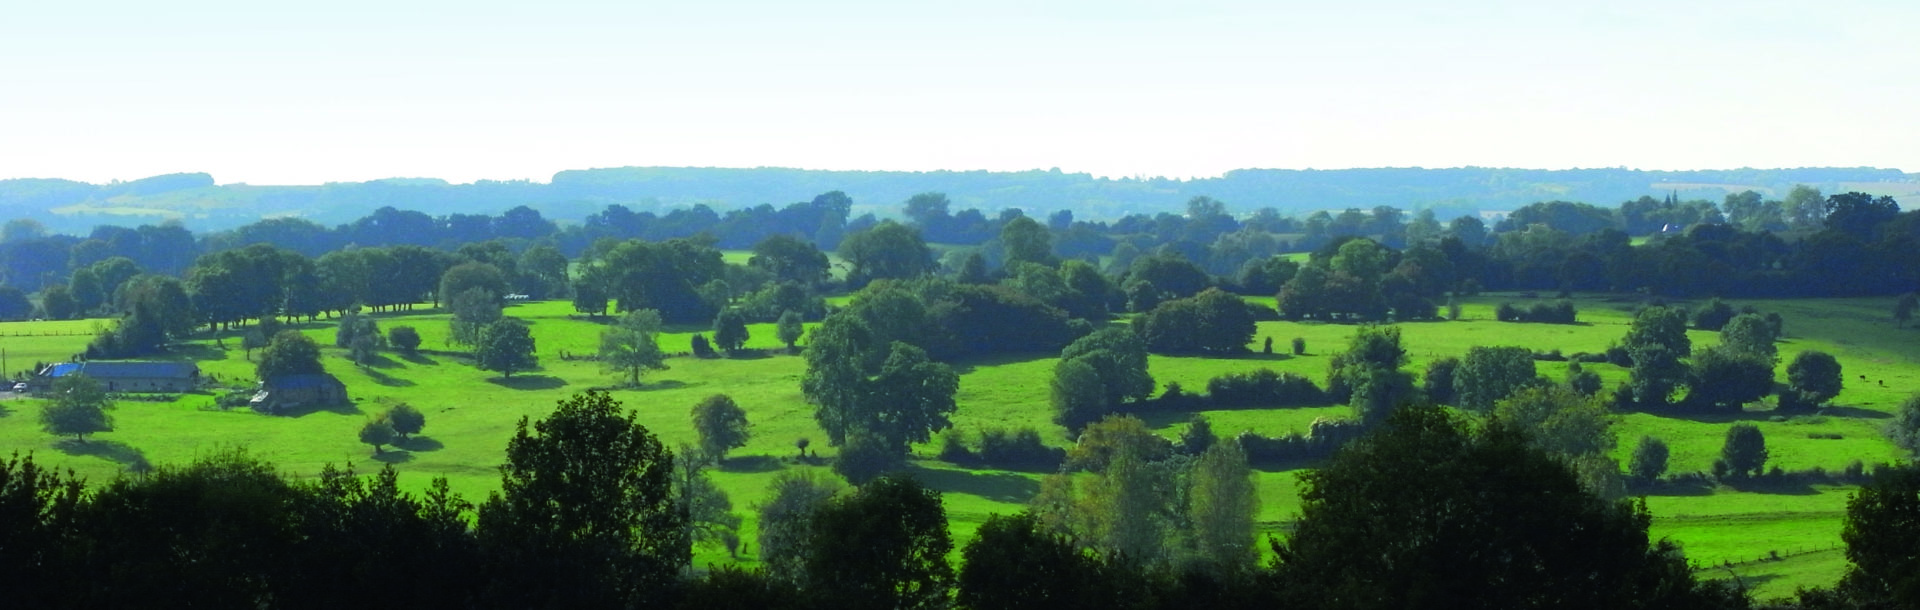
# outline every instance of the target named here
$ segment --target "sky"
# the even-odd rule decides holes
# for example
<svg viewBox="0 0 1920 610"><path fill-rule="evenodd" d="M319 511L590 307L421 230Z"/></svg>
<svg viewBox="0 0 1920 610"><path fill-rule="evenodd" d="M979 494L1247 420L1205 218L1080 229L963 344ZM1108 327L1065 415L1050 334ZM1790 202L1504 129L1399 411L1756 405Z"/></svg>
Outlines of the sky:
<svg viewBox="0 0 1920 610"><path fill-rule="evenodd" d="M53 177L101 182L176 172L209 172L221 183L306 184L399 177L545 181L559 170L627 166L792 167L847 170L1056 169L1106 176L1209 177L1237 168L1456 167L1707 169L1746 167L1867 166L1920 169L1920 1L1405 2L928 0L908 2L402 1L261 2L61 0L0 8L0 178Z"/></svg>

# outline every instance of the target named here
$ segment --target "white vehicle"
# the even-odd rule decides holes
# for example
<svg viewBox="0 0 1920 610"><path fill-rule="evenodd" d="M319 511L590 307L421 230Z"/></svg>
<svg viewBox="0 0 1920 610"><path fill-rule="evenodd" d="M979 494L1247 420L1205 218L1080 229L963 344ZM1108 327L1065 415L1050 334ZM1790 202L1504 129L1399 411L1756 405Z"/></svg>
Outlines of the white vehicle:
<svg viewBox="0 0 1920 610"><path fill-rule="evenodd" d="M28 390L28 386L25 382L20 382L12 385L12 391L18 393L23 393Z"/></svg>

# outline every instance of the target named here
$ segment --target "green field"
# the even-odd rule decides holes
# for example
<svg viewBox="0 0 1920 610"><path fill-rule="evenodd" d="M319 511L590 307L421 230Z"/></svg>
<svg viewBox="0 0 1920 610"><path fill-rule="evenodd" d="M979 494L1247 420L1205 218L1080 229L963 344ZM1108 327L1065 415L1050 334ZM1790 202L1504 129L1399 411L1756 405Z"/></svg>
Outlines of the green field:
<svg viewBox="0 0 1920 610"><path fill-rule="evenodd" d="M593 362L562 357L592 353L602 323L576 316L565 302L512 304L506 313L531 322L543 368L506 379L476 369L446 347L446 315L432 310L376 316L384 329L403 323L418 328L428 352L410 358L390 353L367 369L349 364L342 350L326 348L326 367L348 384L354 406L281 417L218 409L211 393L189 394L168 402L123 401L114 413L117 429L81 444L55 439L38 428L35 400L0 401L0 447L27 452L98 482L118 475L137 457L156 464L186 461L221 447L244 445L294 476L312 476L326 463L348 464L363 473L393 462L414 489L441 475L468 498L479 499L498 487L497 467L519 417L542 417L563 397L616 381ZM1774 463L1790 469L1818 466L1837 471L1856 459L1875 464L1905 457L1878 430L1920 379L1920 344L1887 321L1890 299L1755 301L1751 304L1786 317L1782 363L1801 350L1820 349L1839 357L1849 386L1825 413L1776 422L1764 411L1717 417L1626 414L1618 418L1619 457L1625 458L1640 435L1659 435L1673 448L1673 471L1705 470L1717 454L1725 428L1736 420L1754 422L1765 432ZM1722 576L1737 575L1765 596L1790 593L1795 586L1831 584L1845 564L1835 547L1849 487L1816 487L1762 493L1708 488L1648 498L1656 534L1679 540L1692 560ZM715 477L747 519L748 562L754 537L752 509L775 474L785 469L822 467L796 461L795 439L806 437L820 456L833 455L799 392L804 360L781 352L738 361L672 358L669 370L646 374L643 387L612 392L669 445L693 442L688 410L710 393L729 393L750 414L754 438ZM1568 352L1599 352L1626 333L1630 303L1584 297L1578 325L1509 324L1490 320L1497 296L1465 301L1463 320L1402 324L1416 372L1434 358L1461 355L1472 345L1515 345ZM1054 358L1037 354L963 362L955 426L970 433L988 427L1036 426L1056 446L1068 443L1064 430L1050 423L1046 392ZM1355 326L1317 323L1262 322L1248 356L1222 359L1155 357L1150 361L1155 380L1198 390L1220 373L1269 367L1324 379L1329 355L1342 349ZM1014 512L1038 489L1041 474L966 469L925 458L916 462L921 479L944 492L956 539L963 543L988 514ZM85 345L87 332L94 322L0 323L0 344L12 369L64 358ZM1302 432L1316 418L1346 416L1347 407L1206 411L1217 434ZM376 458L355 434L366 417L400 401L426 412L426 430L411 443ZM196 361L204 372L235 386L252 385L252 366L234 333L187 343L169 357ZM1277 532L1298 515L1297 471L1259 472L1262 531ZM695 328L670 328L661 341L669 351L684 351ZM331 347L333 324L324 321L295 327ZM1178 435L1186 417L1168 415L1148 418L1164 435ZM753 347L776 348L772 324L751 326ZM1625 370L1590 364L1611 385L1625 378ZM1558 379L1565 365L1542 361L1541 373ZM1306 340L1306 355L1287 355L1293 337ZM724 561L724 551L701 549L699 561ZM1695 332L1695 346L1714 344L1715 333ZM1257 354L1270 336L1279 355ZM1772 552L1785 559L1751 562Z"/></svg>

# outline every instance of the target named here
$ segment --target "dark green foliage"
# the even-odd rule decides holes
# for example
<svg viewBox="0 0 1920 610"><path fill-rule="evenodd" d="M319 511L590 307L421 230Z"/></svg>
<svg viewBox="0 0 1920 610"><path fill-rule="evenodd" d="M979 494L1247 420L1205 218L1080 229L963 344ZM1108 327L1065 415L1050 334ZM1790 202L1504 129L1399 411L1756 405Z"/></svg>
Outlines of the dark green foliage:
<svg viewBox="0 0 1920 610"><path fill-rule="evenodd" d="M806 569L807 591L821 602L852 610L904 610L946 608L955 579L947 557L953 549L939 492L925 488L909 476L880 477L861 486L855 494L831 502L814 512Z"/></svg>
<svg viewBox="0 0 1920 610"><path fill-rule="evenodd" d="M392 443L398 438L398 434L390 421L383 417L375 417L367 421L360 430L358 436L361 443L370 445L374 447L376 456L383 453L383 446Z"/></svg>
<svg viewBox="0 0 1920 610"><path fill-rule="evenodd" d="M388 332L388 343L406 354L414 354L417 350L421 343L421 338L416 329L410 326L393 326Z"/></svg>
<svg viewBox="0 0 1920 610"><path fill-rule="evenodd" d="M1098 372L1087 359L1062 359L1056 363L1050 385L1050 403L1054 414L1053 421L1065 427L1070 434L1112 411L1113 405L1107 399L1106 388Z"/></svg>
<svg viewBox="0 0 1920 610"><path fill-rule="evenodd" d="M1421 407L1398 410L1380 431L1343 451L1324 468L1304 474L1302 518L1296 531L1283 542L1276 542L1276 590L1296 607L1341 608L1601 608L1690 606L1707 602L1717 591L1695 581L1687 564L1671 543L1648 541L1649 516L1642 504L1606 502L1586 493L1561 461L1529 446L1523 434L1497 423L1478 436L1440 409Z"/></svg>
<svg viewBox="0 0 1920 610"><path fill-rule="evenodd" d="M1209 380L1207 387L1208 397L1213 406L1227 408L1254 407L1288 407L1326 404L1327 398L1324 392L1309 379L1294 373L1277 373L1270 369L1260 369L1252 371L1225 374Z"/></svg>
<svg viewBox="0 0 1920 610"><path fill-rule="evenodd" d="M704 399L692 409L692 417L695 430L699 436L699 448L705 459L716 463L724 459L726 453L732 449L744 446L751 436L748 430L749 424L745 411L738 406L732 398L724 394L715 394Z"/></svg>
<svg viewBox="0 0 1920 610"><path fill-rule="evenodd" d="M1122 566L1114 565L1113 561L1087 551L1063 535L1050 531L1031 514L1024 512L1013 516L993 515L979 528L974 539L962 549L963 564L958 576L956 601L964 608L1056 610L1125 608L1140 600L1133 590L1138 584Z"/></svg>
<svg viewBox="0 0 1920 610"><path fill-rule="evenodd" d="M1721 331L1734 317L1737 313L1733 307L1717 298L1714 298L1692 311L1692 326L1697 329L1712 331Z"/></svg>
<svg viewBox="0 0 1920 610"><path fill-rule="evenodd" d="M1914 394L1903 401L1896 412L1892 422L1888 423L1887 434L1896 444L1913 452L1920 453L1920 394Z"/></svg>
<svg viewBox="0 0 1920 610"><path fill-rule="evenodd" d="M1736 423L1727 430L1720 458L1725 464L1729 474L1735 478L1758 477L1763 471L1769 455L1763 434L1756 426L1746 423Z"/></svg>
<svg viewBox="0 0 1920 610"><path fill-rule="evenodd" d="M504 377L510 377L513 373L526 371L538 365L535 341L525 323L513 318L504 318L485 326L474 352L476 366L482 370L501 372Z"/></svg>
<svg viewBox="0 0 1920 610"><path fill-rule="evenodd" d="M1070 433L1120 407L1123 403L1144 400L1153 389L1155 383L1148 370L1148 356L1145 343L1134 333L1120 327L1108 327L1076 340L1061 351L1061 360L1056 365L1051 397L1057 423L1067 427Z"/></svg>
<svg viewBox="0 0 1920 610"><path fill-rule="evenodd" d="M1815 406L1820 405L1838 395L1844 386L1841 366L1832 355L1814 350L1799 352L1787 368L1789 391L1793 392L1798 403Z"/></svg>
<svg viewBox="0 0 1920 610"><path fill-rule="evenodd" d="M981 433L979 450L975 453L980 462L989 468L1046 472L1056 471L1065 457L1065 451L1059 448L1047 446L1042 439L1039 432L1031 427L1023 427L1013 432L999 428L988 428Z"/></svg>
<svg viewBox="0 0 1920 610"><path fill-rule="evenodd" d="M1209 289L1192 298L1167 301L1135 319L1134 327L1151 351L1158 353L1237 353L1245 351L1255 332L1255 322L1252 314L1242 299L1217 289Z"/></svg>
<svg viewBox="0 0 1920 610"><path fill-rule="evenodd" d="M800 314L792 310L785 310L778 319L776 326L776 332L778 340L787 345L790 351L795 349L798 340L803 336L805 329Z"/></svg>
<svg viewBox="0 0 1920 610"><path fill-rule="evenodd" d="M1485 411L1491 409L1495 403L1523 388L1539 384L1533 354L1525 347L1495 347L1475 346L1470 349L1454 374L1454 393L1457 405L1470 410Z"/></svg>
<svg viewBox="0 0 1920 610"><path fill-rule="evenodd" d="M23 457L17 453L0 461L0 547L7 550L0 554L0 585L9 595L9 603L21 607L53 607L72 602L71 593L58 585L70 577L65 563L75 542L77 512L85 498L84 485L72 472L50 469L37 464L30 453Z"/></svg>
<svg viewBox="0 0 1920 610"><path fill-rule="evenodd" d="M800 610L807 607L798 588L763 571L744 569L736 565L717 565L711 567L704 576L688 581L677 608L684 610Z"/></svg>
<svg viewBox="0 0 1920 610"><path fill-rule="evenodd" d="M1849 500L1841 537L1847 546L1846 554L1851 564L1837 589L1860 607L1912 608L1920 605L1920 555L1915 552L1920 546L1920 474L1920 467L1907 465L1879 468L1871 483L1862 486Z"/></svg>
<svg viewBox="0 0 1920 610"><path fill-rule="evenodd" d="M1641 310L1636 316L1627 335L1623 341L1623 346L1630 352L1638 348L1654 345L1663 346L1673 353L1675 358L1682 358L1691 354L1691 343L1686 334L1687 319L1684 313L1677 309L1655 306Z"/></svg>
<svg viewBox="0 0 1920 610"><path fill-rule="evenodd" d="M1218 441L1212 430L1210 423L1203 414L1195 413L1190 416L1187 423L1187 427L1183 430L1177 443L1177 447L1180 452L1187 455L1198 455L1204 452Z"/></svg>
<svg viewBox="0 0 1920 610"><path fill-rule="evenodd" d="M713 342L715 346L731 355L738 353L750 337L746 324L746 320L741 311L735 308L730 308L721 312L715 319L713 323Z"/></svg>
<svg viewBox="0 0 1920 610"><path fill-rule="evenodd" d="M774 235L762 240L753 247L753 255L747 264L771 273L780 281L790 281L808 285L818 284L827 280L831 269L828 257L815 244L787 235Z"/></svg>
<svg viewBox="0 0 1920 610"><path fill-rule="evenodd" d="M1057 261L1052 252L1051 239L1046 228L1027 216L1019 216L1003 225L1000 235L1000 240L1003 250L1003 259L1009 263L1022 262L1052 266Z"/></svg>
<svg viewBox="0 0 1920 610"><path fill-rule="evenodd" d="M600 283L587 278L582 278L574 281L572 287L574 311L586 314L591 317L596 317L605 314L609 307L609 297L605 289Z"/></svg>
<svg viewBox="0 0 1920 610"><path fill-rule="evenodd" d="M1292 354L1296 356L1304 355L1306 352L1306 344L1304 338L1296 337L1291 340Z"/></svg>
<svg viewBox="0 0 1920 610"><path fill-rule="evenodd" d="M902 279L916 277L933 271L936 267L932 254L922 239L918 230L890 221L884 221L872 228L847 235L839 245L838 254L851 265L847 280L850 286L860 287L878 279Z"/></svg>
<svg viewBox="0 0 1920 610"><path fill-rule="evenodd" d="M1774 388L1774 368L1771 359L1728 346L1718 346L1695 353L1691 371L1688 401L1696 405L1737 412L1745 404L1767 396Z"/></svg>
<svg viewBox="0 0 1920 610"><path fill-rule="evenodd" d="M1574 324L1577 320L1577 310L1571 301L1562 299L1549 303L1537 303L1525 308L1516 306L1511 303L1502 303L1496 307L1496 319L1505 322L1521 322L1567 324Z"/></svg>
<svg viewBox="0 0 1920 610"><path fill-rule="evenodd" d="M671 488L674 457L633 415L604 392L591 391L560 401L552 414L536 423L522 417L507 449L507 463L502 466L502 488L480 508L476 533L498 563L488 590L496 605L521 607L618 606L656 601L669 594L690 551L684 533L686 515L675 509Z"/></svg>
<svg viewBox="0 0 1920 610"><path fill-rule="evenodd" d="M0 286L0 320L26 320L32 316L34 307L27 294L17 287L11 286Z"/></svg>
<svg viewBox="0 0 1920 610"><path fill-rule="evenodd" d="M1762 356L1771 364L1777 357L1777 348L1775 344L1779 337L1775 326L1764 317L1758 314L1747 313L1736 316L1720 329L1722 346Z"/></svg>
<svg viewBox="0 0 1920 610"><path fill-rule="evenodd" d="M83 443L87 434L110 431L114 428L109 412L116 407L101 383L83 374L77 373L58 378L51 388L52 400L42 408L40 419L43 430L51 434L63 436L71 435Z"/></svg>
<svg viewBox="0 0 1920 610"><path fill-rule="evenodd" d="M1127 274L1128 282L1146 282L1161 300L1186 298L1198 295L1212 284L1211 276L1198 266L1176 254L1163 252L1138 258L1133 261ZM1135 311L1145 311L1153 309L1153 305L1146 305L1144 309L1135 309Z"/></svg>
<svg viewBox="0 0 1920 610"><path fill-rule="evenodd" d="M66 285L57 284L47 287L42 293L42 301L41 308L46 318L56 320L72 319L80 311L78 303Z"/></svg>
<svg viewBox="0 0 1920 610"><path fill-rule="evenodd" d="M1893 314L1897 328L1902 327L1911 320L1916 309L1920 309L1920 293L1909 292L1900 296L1893 309ZM51 316L52 309L49 305L48 310ZM51 288L48 293L51 294Z"/></svg>
<svg viewBox="0 0 1920 610"><path fill-rule="evenodd" d="M1603 381L1598 373L1585 369L1579 360L1575 360L1569 363L1566 380L1568 388L1584 396L1593 396L1598 394L1603 387Z"/></svg>
<svg viewBox="0 0 1920 610"><path fill-rule="evenodd" d="M1636 404L1646 407L1663 407L1668 405L1675 390L1688 379L1689 371L1676 352L1667 346L1659 344L1642 344L1631 350L1631 363L1629 383L1632 398Z"/></svg>
<svg viewBox="0 0 1920 610"><path fill-rule="evenodd" d="M313 340L295 330L284 330L274 335L262 352L256 368L256 375L262 380L285 375L314 374L325 373L320 361L320 348Z"/></svg>
<svg viewBox="0 0 1920 610"><path fill-rule="evenodd" d="M838 485L830 479L816 478L813 470L786 470L775 475L769 487L769 499L758 507L758 555L770 580L795 585L804 582L806 562L811 550L813 513L834 497Z"/></svg>
<svg viewBox="0 0 1920 610"><path fill-rule="evenodd" d="M1455 391L1455 378L1462 361L1454 357L1443 357L1431 361L1422 379L1422 389L1426 399L1434 403L1451 405L1456 404Z"/></svg>
<svg viewBox="0 0 1920 610"><path fill-rule="evenodd" d="M384 416L401 439L406 439L411 435L420 433L423 429L425 424L425 416L418 409L405 402L396 405L387 411Z"/></svg>
<svg viewBox="0 0 1920 610"><path fill-rule="evenodd" d="M509 293L510 289L504 273L495 265L482 262L467 262L448 268L441 277L437 293L442 301L449 304L454 303L456 297L472 290L479 290L490 295L494 301ZM456 308L456 315L460 314Z"/></svg>
<svg viewBox="0 0 1920 610"><path fill-rule="evenodd" d="M717 355L712 344L704 334L696 333L690 341L690 346L691 352L695 357L702 358L715 358Z"/></svg>
<svg viewBox="0 0 1920 610"><path fill-rule="evenodd" d="M473 346L478 344L485 329L491 324L504 318L497 294L477 287L450 296L448 306L453 314L449 324L450 331L448 341L454 345Z"/></svg>
<svg viewBox="0 0 1920 610"><path fill-rule="evenodd" d="M1667 445L1660 438L1644 435L1636 445L1629 464L1628 471L1629 476L1640 483L1652 482L1663 476L1667 472L1670 451Z"/></svg>

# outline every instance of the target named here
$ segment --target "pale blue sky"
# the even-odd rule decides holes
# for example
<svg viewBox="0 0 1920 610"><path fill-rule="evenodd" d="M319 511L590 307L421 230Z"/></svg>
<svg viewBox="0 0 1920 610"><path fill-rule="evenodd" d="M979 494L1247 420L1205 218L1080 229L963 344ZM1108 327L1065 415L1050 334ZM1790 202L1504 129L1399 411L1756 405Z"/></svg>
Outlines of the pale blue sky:
<svg viewBox="0 0 1920 610"><path fill-rule="evenodd" d="M63 0L0 7L0 177L61 177L97 181L206 170L222 183L297 184L403 176L545 180L556 170L631 165L756 166L887 170L1060 168L1103 175L1209 176L1244 167L1319 168L1398 166L1629 167L1656 169L1873 165L1920 172L1920 2L1238 2L1234 1L694 2L107 1Z"/></svg>

